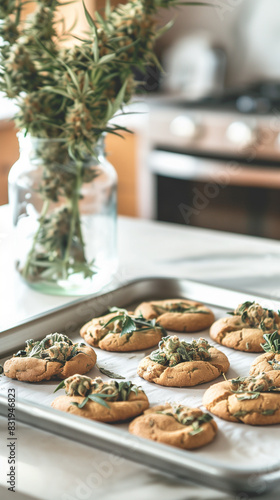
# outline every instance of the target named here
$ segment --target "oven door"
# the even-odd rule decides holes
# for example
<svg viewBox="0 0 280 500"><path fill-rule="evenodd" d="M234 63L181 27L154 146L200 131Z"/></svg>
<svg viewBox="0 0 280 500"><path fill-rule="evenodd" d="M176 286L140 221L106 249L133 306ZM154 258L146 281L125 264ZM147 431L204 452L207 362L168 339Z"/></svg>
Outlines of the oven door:
<svg viewBox="0 0 280 500"><path fill-rule="evenodd" d="M276 163L267 165L263 162L255 164L243 163L239 161L212 159L191 155L159 150L153 150L149 156L149 167L154 177L156 190L156 219L214 229L280 239L280 170Z"/></svg>

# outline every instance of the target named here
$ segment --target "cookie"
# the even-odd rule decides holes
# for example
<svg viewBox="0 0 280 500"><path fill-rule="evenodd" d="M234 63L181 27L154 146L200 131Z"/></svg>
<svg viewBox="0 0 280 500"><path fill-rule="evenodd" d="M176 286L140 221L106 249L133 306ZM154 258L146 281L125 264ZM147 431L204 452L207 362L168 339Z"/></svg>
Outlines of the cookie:
<svg viewBox="0 0 280 500"><path fill-rule="evenodd" d="M262 352L262 345L265 341L263 337L264 333L271 333L275 330L280 328L280 319L277 313L267 309L263 308L258 304L253 302L245 302L237 307L230 317L220 319L213 324L210 329L210 337L215 341L230 348L242 351L251 352Z"/></svg>
<svg viewBox="0 0 280 500"><path fill-rule="evenodd" d="M277 330L271 334L265 334L264 336L265 344L262 345L263 350L267 352L257 357L251 366L250 371L250 375L255 376L262 372L265 372L267 376L271 379L276 387L280 387L280 336Z"/></svg>
<svg viewBox="0 0 280 500"><path fill-rule="evenodd" d="M26 341L26 348L20 351L4 363L4 374L8 377L22 381L29 382L38 382L57 378L64 379L76 373L82 374L86 373L92 369L96 362L96 354L92 348L81 343L74 344L66 335L55 333L46 336L43 340L39 341L30 340Z"/></svg>
<svg viewBox="0 0 280 500"><path fill-rule="evenodd" d="M201 303L195 301L184 299L169 299L167 300L144 302L137 307L135 311L136 315L142 314L146 319L156 319L158 323L168 330L179 332L194 332L203 330L209 327L215 319L212 311Z"/></svg>
<svg viewBox="0 0 280 500"><path fill-rule="evenodd" d="M221 375L221 373L226 373L229 368L229 362L225 354L210 345L205 339L201 339L188 343L184 341L180 341L177 336L168 336L163 338L159 345L159 349L154 351L140 362L137 372L139 376L150 382L165 386L176 387L186 387L198 385L215 379Z"/></svg>
<svg viewBox="0 0 280 500"><path fill-rule="evenodd" d="M194 449L204 446L212 441L217 433L217 425L210 415L196 408L190 408L180 405L172 405L167 404L157 406L150 409L146 410L142 416L138 417L131 422L129 426L129 432L137 436L184 449Z"/></svg>
<svg viewBox="0 0 280 500"><path fill-rule="evenodd" d="M263 343L263 331L258 328L249 328L241 321L240 317L231 317L227 318L221 318L212 325L210 329L210 337L216 342L227 347L237 350L249 352L261 352L262 350L261 344Z"/></svg>
<svg viewBox="0 0 280 500"><path fill-rule="evenodd" d="M272 380L264 372L255 377L244 377L218 383L211 386L205 393L203 397L203 405L213 414L225 420L253 425L267 425L280 423L280 394L275 387Z"/></svg>
<svg viewBox="0 0 280 500"><path fill-rule="evenodd" d="M66 395L57 397L51 404L53 408L93 420L103 422L114 422L127 420L139 415L149 407L149 401L143 390L129 382L123 382L111 381L108 383L104 382L100 377L93 379L84 376L74 375L66 380L58 386L58 390L62 385L65 389Z"/></svg>
<svg viewBox="0 0 280 500"><path fill-rule="evenodd" d="M123 309L112 308L113 312L101 317L93 319L82 327L79 334L85 339L87 343L93 346L98 347L104 350L116 352L126 352L147 349L156 345L162 337L163 330L161 326L156 324L155 320L146 320L142 317L137 317L134 314Z"/></svg>

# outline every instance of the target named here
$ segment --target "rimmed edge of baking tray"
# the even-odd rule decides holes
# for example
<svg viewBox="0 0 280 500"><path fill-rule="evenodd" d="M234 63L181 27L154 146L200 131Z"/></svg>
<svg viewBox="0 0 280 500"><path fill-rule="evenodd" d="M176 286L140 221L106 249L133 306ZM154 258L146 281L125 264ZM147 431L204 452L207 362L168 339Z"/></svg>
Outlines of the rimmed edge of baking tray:
<svg viewBox="0 0 280 500"><path fill-rule="evenodd" d="M125 282L101 294L90 295L70 302L66 304L39 314L32 317L0 332L0 341L1 345L0 358L4 357L24 344L27 338L38 340L52 331L60 331L70 335L79 329L82 324L89 320L95 315L100 315L106 312L110 306L117 304L121 307L130 301L131 303L156 296L160 299L166 297L165 286L173 297L188 297L215 306L231 309L233 304L250 300L273 301L276 307L280 307L280 301L271 297L263 295L257 295L220 287L193 280L164 277L144 277ZM78 319L65 321L69 312L72 316L76 314Z"/></svg>
<svg viewBox="0 0 280 500"><path fill-rule="evenodd" d="M88 421L80 417L60 412L51 408L18 399L16 413L17 421L102 450L120 455L126 458L198 484L231 492L260 495L280 485L280 462L271 467L240 469L228 466L223 466L218 462L202 458L187 451L178 449L133 436L127 432L101 423ZM32 318L0 333L0 340L2 348L1 357L19 348L27 338L39 339L51 331L63 331L69 334L77 330L82 323L93 316L104 313L110 305L122 305L154 296L166 298L166 287L170 297L182 296L201 301L213 306L232 309L232 305L247 300L273 301L275 306L280 307L280 302L271 297L255 295L184 279L148 277L127 282L103 294L80 299ZM0 415L7 416L7 398L0 395ZM71 315L76 315L75 321L66 320L71 310Z"/></svg>

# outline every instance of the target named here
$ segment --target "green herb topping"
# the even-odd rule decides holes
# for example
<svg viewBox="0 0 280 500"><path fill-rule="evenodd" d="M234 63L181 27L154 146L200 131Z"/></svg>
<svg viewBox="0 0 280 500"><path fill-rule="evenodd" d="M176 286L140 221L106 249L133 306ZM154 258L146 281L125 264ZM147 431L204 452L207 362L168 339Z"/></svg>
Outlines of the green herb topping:
<svg viewBox="0 0 280 500"><path fill-rule="evenodd" d="M117 333L121 336L126 335L130 337L134 332L139 332L144 333L151 330L161 329L162 334L166 334L166 330L161 326L157 324L155 319L147 320L141 316L136 317L132 315L125 309L121 309L116 307L109 308L109 311L117 314L114 316L104 324L101 319L100 324L104 330L108 329L108 333Z"/></svg>
<svg viewBox="0 0 280 500"><path fill-rule="evenodd" d="M211 359L211 354L209 353L210 345L207 340L200 338L198 341L194 340L190 343L184 341L180 341L177 336L165 336L159 343L159 349L152 352L149 357L153 361L165 366L175 366L180 363L190 361L199 361L197 360L207 361Z"/></svg>
<svg viewBox="0 0 280 500"><path fill-rule="evenodd" d="M269 360L268 362L271 366L273 370L280 370L280 361L278 361L274 359L273 360Z"/></svg>
<svg viewBox="0 0 280 500"><path fill-rule="evenodd" d="M125 379L125 377L121 375L111 371L104 367L99 366L101 365L96 364L96 366L102 374L103 374L110 378L117 379Z"/></svg>
<svg viewBox="0 0 280 500"><path fill-rule="evenodd" d="M206 310L201 309L200 310L198 306L190 306L183 302L171 302L164 305L164 306L156 304L152 304L152 306L156 313L159 315L163 314L167 312L195 314L210 314L210 312Z"/></svg>
<svg viewBox="0 0 280 500"><path fill-rule="evenodd" d="M122 382L112 381L108 383L105 382L99 377L92 379L88 377L76 374L68 378L61 382L54 392L62 388L65 388L66 395L71 396L83 396L84 398L81 403L74 402L70 403L79 408L83 408L89 400L93 401L108 408L110 407L105 401L127 401L131 392L133 392L137 395L140 388L129 381Z"/></svg>
<svg viewBox="0 0 280 500"><path fill-rule="evenodd" d="M262 329L264 332L274 330L277 328L274 311L264 308L260 304L253 302L247 301L238 306L234 311L228 313L234 316L241 316L242 322L252 327L256 327Z"/></svg>
<svg viewBox="0 0 280 500"><path fill-rule="evenodd" d="M231 391L237 394L241 395L236 397L240 400L257 399L260 395L260 393L267 392L276 392L280 390L273 385L273 381L263 372L256 376L240 377L230 380Z"/></svg>
<svg viewBox="0 0 280 500"><path fill-rule="evenodd" d="M194 435L199 433L203 431L202 424L209 421L213 419L211 415L207 413L203 413L201 410L197 409L190 408L186 406L180 405L172 405L171 407L161 411L157 411L157 413L167 415L172 417L180 423L187 426L191 425L192 429L189 433L190 435Z"/></svg>
<svg viewBox="0 0 280 500"><path fill-rule="evenodd" d="M57 333L53 333L48 335L40 341L35 341L32 339L26 341L26 345L25 349L19 351L13 356L18 357L30 357L63 363L64 363L72 358L76 355L81 352L81 347L86 345L83 343L74 343L65 335Z"/></svg>
<svg viewBox="0 0 280 500"><path fill-rule="evenodd" d="M277 330L270 334L264 334L264 338L266 341L266 343L262 345L263 350L266 352L272 352L276 354L280 354L280 336Z"/></svg>

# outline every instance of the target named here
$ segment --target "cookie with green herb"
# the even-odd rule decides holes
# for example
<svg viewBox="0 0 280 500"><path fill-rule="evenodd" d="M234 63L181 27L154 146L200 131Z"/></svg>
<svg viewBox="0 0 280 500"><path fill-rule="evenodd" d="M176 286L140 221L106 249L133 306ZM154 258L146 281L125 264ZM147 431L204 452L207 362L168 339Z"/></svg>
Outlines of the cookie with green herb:
<svg viewBox="0 0 280 500"><path fill-rule="evenodd" d="M229 368L229 362L225 354L213 347L203 338L190 342L180 341L177 336L166 336L159 343L159 348L143 359L138 366L138 375L146 380L160 385L174 387L186 387L198 385L215 379L221 375L221 373L226 373Z"/></svg>
<svg viewBox="0 0 280 500"><path fill-rule="evenodd" d="M262 352L262 344L265 343L264 334L271 333L276 330L280 330L280 318L278 314L272 310L264 308L257 303L247 301L237 307L234 311L229 313L231 317L222 318L215 322L210 329L210 337L217 342L230 348L246 352Z"/></svg>
<svg viewBox="0 0 280 500"><path fill-rule="evenodd" d="M178 332L195 332L203 330L209 327L213 322L215 318L213 313L210 309L199 302L183 299L169 299L167 300L144 302L139 305L135 310L135 314L138 315L142 314L146 319L154 319L167 330L170 330Z"/></svg>
<svg viewBox="0 0 280 500"><path fill-rule="evenodd" d="M29 382L38 382L57 378L64 379L76 373L83 374L89 372L94 366L96 362L96 354L92 348L82 343L74 343L65 335L57 333L53 333L48 335L40 341L26 340L26 347L14 354L12 358L6 361L4 365L4 374L8 377L22 381Z"/></svg>
<svg viewBox="0 0 280 500"><path fill-rule="evenodd" d="M256 376L240 377L212 385L205 393L203 397L203 403L207 410L219 417L225 420L253 425L267 425L280 423L280 397L279 388L275 387L273 381L268 377L266 373L261 373Z"/></svg>
<svg viewBox="0 0 280 500"><path fill-rule="evenodd" d="M129 426L129 432L137 436L184 449L193 449L201 447L211 442L215 437L217 433L217 425L212 416L196 408L191 408L181 405L174 405L167 404L165 405L159 405L145 411L143 415L133 420Z"/></svg>
<svg viewBox="0 0 280 500"><path fill-rule="evenodd" d="M120 382L116 381L105 382L99 377L92 379L88 377L79 375L73 375L62 382L57 388L55 392L60 389L64 388L66 395L57 397L50 405L54 408L69 413L85 417L95 421L106 422L112 422L123 421L139 415L149 407L149 402L147 397L143 390L129 381L124 381Z"/></svg>
<svg viewBox="0 0 280 500"><path fill-rule="evenodd" d="M277 330L270 334L264 334L265 344L262 344L262 347L265 353L257 357L251 366L250 371L250 375L255 376L264 371L272 381L275 386L280 387L280 336Z"/></svg>
<svg viewBox="0 0 280 500"><path fill-rule="evenodd" d="M95 318L83 326L80 331L81 336L85 339L87 343L95 347L98 347L104 350L118 352L127 352L147 349L156 345L162 337L162 335L166 333L162 326L157 324L156 319L146 320L142 315L137 315L124 309L114 307L110 309L110 314L101 317Z"/></svg>

